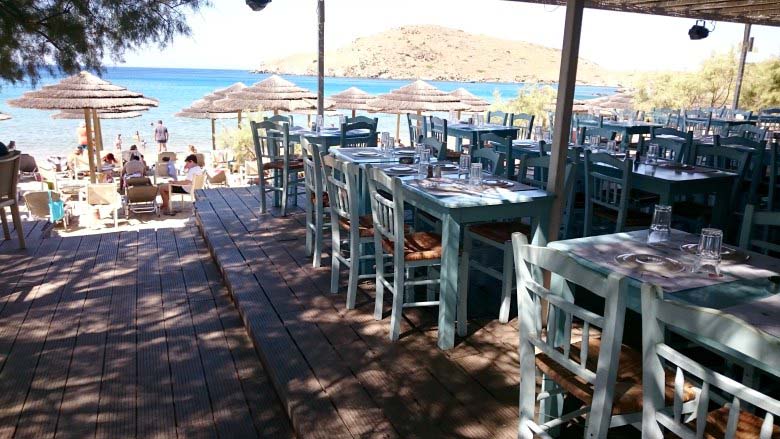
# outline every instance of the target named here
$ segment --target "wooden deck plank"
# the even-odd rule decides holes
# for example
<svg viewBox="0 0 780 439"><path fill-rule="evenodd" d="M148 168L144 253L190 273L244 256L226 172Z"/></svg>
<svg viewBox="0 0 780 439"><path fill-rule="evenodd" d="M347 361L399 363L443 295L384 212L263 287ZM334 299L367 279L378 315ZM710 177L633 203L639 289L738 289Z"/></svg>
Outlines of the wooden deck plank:
<svg viewBox="0 0 780 439"><path fill-rule="evenodd" d="M61 404L74 347L78 328L86 296L79 288L81 280L88 277L93 268L100 240L99 236L82 237L78 248L75 252L75 257L67 278L64 283L62 295L51 323L30 390L24 405L15 437L54 437Z"/></svg>

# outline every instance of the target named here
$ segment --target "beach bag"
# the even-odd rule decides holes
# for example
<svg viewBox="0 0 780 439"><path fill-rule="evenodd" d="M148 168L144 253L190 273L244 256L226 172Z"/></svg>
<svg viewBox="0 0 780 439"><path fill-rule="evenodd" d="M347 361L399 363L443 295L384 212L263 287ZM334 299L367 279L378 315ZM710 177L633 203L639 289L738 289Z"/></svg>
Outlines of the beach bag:
<svg viewBox="0 0 780 439"><path fill-rule="evenodd" d="M63 219L65 215L64 201L60 200L54 201L51 195L51 191L48 191L48 203L50 215L50 222L54 223Z"/></svg>

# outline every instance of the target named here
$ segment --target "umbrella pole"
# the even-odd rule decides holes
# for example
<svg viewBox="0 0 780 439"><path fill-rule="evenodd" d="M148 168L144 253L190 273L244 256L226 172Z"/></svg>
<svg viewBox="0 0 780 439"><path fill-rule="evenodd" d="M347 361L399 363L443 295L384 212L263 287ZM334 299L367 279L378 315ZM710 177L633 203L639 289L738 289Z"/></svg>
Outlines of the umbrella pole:
<svg viewBox="0 0 780 439"><path fill-rule="evenodd" d="M90 182L95 184L96 180L93 146L94 147L92 131L92 110L85 107L84 112L86 129L87 139L87 144L88 156L90 171Z"/></svg>
<svg viewBox="0 0 780 439"><path fill-rule="evenodd" d="M353 109L351 113L352 114L352 118L355 118L356 116L356 110Z"/></svg>
<svg viewBox="0 0 780 439"><path fill-rule="evenodd" d="M242 112L240 109L237 113L238 117L238 121L237 125L240 130L242 117Z"/></svg>
<svg viewBox="0 0 780 439"><path fill-rule="evenodd" d="M102 127L100 119L96 110L94 110L93 119L93 127L95 134L95 140L96 158L99 158L101 154L100 154L104 149L102 131Z"/></svg>
<svg viewBox="0 0 780 439"><path fill-rule="evenodd" d="M216 150L215 134L215 121L212 117L211 122L211 131L212 149L215 150Z"/></svg>
<svg viewBox="0 0 780 439"><path fill-rule="evenodd" d="M400 113L397 114L396 134L396 143L400 143Z"/></svg>

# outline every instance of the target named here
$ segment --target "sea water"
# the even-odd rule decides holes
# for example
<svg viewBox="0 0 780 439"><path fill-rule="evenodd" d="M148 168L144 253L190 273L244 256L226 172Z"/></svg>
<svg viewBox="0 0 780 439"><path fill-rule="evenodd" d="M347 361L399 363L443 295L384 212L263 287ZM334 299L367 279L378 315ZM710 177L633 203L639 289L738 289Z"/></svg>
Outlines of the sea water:
<svg viewBox="0 0 780 439"><path fill-rule="evenodd" d="M184 69L117 67L106 69L104 79L159 100L159 107L151 109L138 118L101 121L106 151L112 149L117 134L122 133L124 148L129 146L137 130L149 147L153 147L153 125L161 119L170 132L169 150L183 151L189 143L202 150L211 149L211 131L209 120L173 117L174 114L214 90L240 82L250 85L266 78L269 74L256 74L240 70ZM11 115L13 119L0 122L0 141L16 140L17 148L42 159L51 155L66 155L76 143L76 130L81 121L56 119L50 117L56 111L32 110L11 107L5 102L33 89L29 84L13 86L2 83L0 90L0 111ZM408 84L410 80L403 80L326 77L325 82L325 97L355 86L373 95L383 94ZM504 100L514 98L522 83L479 83L430 81L431 84L447 92L462 87L492 103L494 91L498 91ZM587 99L616 92L616 88L577 85L575 99ZM289 80L316 93L317 78L312 76L283 75ZM379 118L379 131L396 132L396 115L369 114ZM235 127L236 119L216 120L217 131ZM56 82L60 79L45 75L36 87ZM406 121L401 119L401 139L408 141ZM306 115L296 115L294 121L296 125L306 125ZM330 116L325 124L336 124L338 119Z"/></svg>

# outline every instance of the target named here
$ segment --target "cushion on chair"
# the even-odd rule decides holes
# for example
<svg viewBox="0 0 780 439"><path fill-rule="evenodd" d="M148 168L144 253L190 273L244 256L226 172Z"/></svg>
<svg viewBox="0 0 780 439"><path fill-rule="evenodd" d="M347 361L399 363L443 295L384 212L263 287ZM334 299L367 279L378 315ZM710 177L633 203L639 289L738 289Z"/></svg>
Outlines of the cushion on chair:
<svg viewBox="0 0 780 439"><path fill-rule="evenodd" d="M327 192L322 192L323 207L329 207L329 196ZM310 200L312 204L312 206L315 202L315 194L311 192L310 196Z"/></svg>
<svg viewBox="0 0 780 439"><path fill-rule="evenodd" d="M704 438L709 439L719 439L725 437L725 433L728 421L729 411L729 407L722 407L722 408L709 412L707 416L707 421L705 429ZM760 435L761 426L763 422L762 418L744 411L740 411L735 438L739 439L758 438ZM780 439L780 428L775 424L771 437L774 439ZM695 420L687 424L693 429L695 429Z"/></svg>
<svg viewBox="0 0 780 439"><path fill-rule="evenodd" d="M406 261L416 261L434 259L440 259L442 254L442 246L441 235L427 232L416 232L414 233L405 234L404 249L404 257ZM384 239L382 245L385 252L392 254L394 251L394 243L388 239Z"/></svg>
<svg viewBox="0 0 780 439"><path fill-rule="evenodd" d="M652 219L652 215L635 209L629 209L625 222L625 226L629 227L650 226ZM594 205L593 212L594 215L608 220L613 222L617 222L618 212L617 210L608 209L601 206Z"/></svg>
<svg viewBox="0 0 780 439"><path fill-rule="evenodd" d="M503 243L511 240L511 235L516 232L524 233L527 237L531 235L531 229L530 225L517 221L512 221L510 222L500 222L480 224L472 226L468 229L473 233L498 243Z"/></svg>
<svg viewBox="0 0 780 439"><path fill-rule="evenodd" d="M613 415L641 412L642 408L642 362L641 353L627 346L623 345L620 352L618 369L614 393L613 407L612 411ZM593 393L592 385L556 362L545 354L539 353L536 357L536 364L540 371L549 377L570 394L586 404L591 404ZM595 372L598 360L600 344L600 338L591 336L588 340L588 347L587 368ZM674 389L674 376L670 373L666 373L665 393L667 402L672 403ZM694 387L687 382L684 388L684 401L695 399ZM579 362L579 347L582 343L578 342L571 345L570 357Z"/></svg>
<svg viewBox="0 0 780 439"><path fill-rule="evenodd" d="M373 224L373 219L371 215L364 215L359 217L359 237L372 237L374 233ZM350 221L344 218L340 217L339 220L339 224L342 229L349 230L351 226Z"/></svg>
<svg viewBox="0 0 780 439"><path fill-rule="evenodd" d="M280 169L278 170L284 169L284 162L281 160L277 160L275 161L263 164L263 169ZM297 160L290 160L288 164L288 169L292 170L303 169L303 161L295 159Z"/></svg>
<svg viewBox="0 0 780 439"><path fill-rule="evenodd" d="M460 159L461 153L456 151L447 150L446 155L446 159L456 161Z"/></svg>

